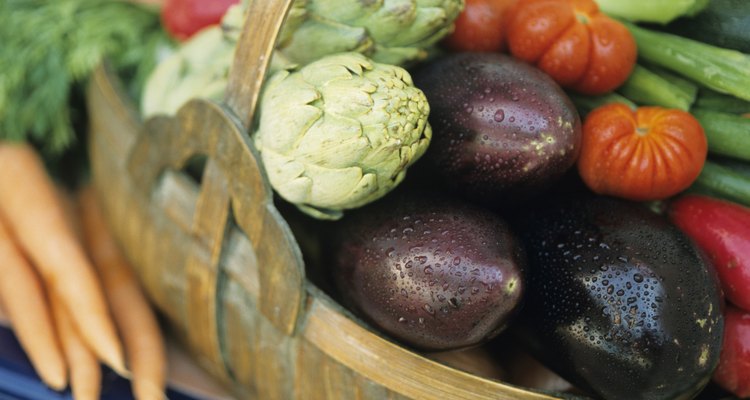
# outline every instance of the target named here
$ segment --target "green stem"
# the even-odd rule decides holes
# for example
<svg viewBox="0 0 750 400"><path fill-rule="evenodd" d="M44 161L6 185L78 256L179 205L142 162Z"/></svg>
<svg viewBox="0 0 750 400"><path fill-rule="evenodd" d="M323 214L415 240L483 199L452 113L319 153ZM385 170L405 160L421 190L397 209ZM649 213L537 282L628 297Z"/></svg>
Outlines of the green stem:
<svg viewBox="0 0 750 400"><path fill-rule="evenodd" d="M655 65L646 65L647 69L676 86L680 88L681 91L685 93L694 100L697 96L698 92L698 86L693 82L671 71Z"/></svg>
<svg viewBox="0 0 750 400"><path fill-rule="evenodd" d="M619 94L612 92L607 94L598 96L590 96L573 93L568 93L568 95L578 110L582 117L597 108L604 105L612 103L622 103L635 110L637 107L635 103Z"/></svg>
<svg viewBox="0 0 750 400"><path fill-rule="evenodd" d="M741 114L750 113L750 101L743 100L733 96L722 94L706 88L701 88L693 107L704 109L720 111L735 114Z"/></svg>
<svg viewBox="0 0 750 400"><path fill-rule="evenodd" d="M731 114L709 110L695 109L691 111L701 124L704 130L708 143L709 152L716 154L750 161L750 118L746 118Z"/></svg>
<svg viewBox="0 0 750 400"><path fill-rule="evenodd" d="M692 191L709 195L737 202L750 207L750 179L730 169L709 161L708 160L705 164L701 173L690 189Z"/></svg>
<svg viewBox="0 0 750 400"><path fill-rule="evenodd" d="M737 173L750 180L750 163L744 162L739 160L727 158L722 158L720 159L712 159L719 165L732 170L733 172Z"/></svg>
<svg viewBox="0 0 750 400"><path fill-rule="evenodd" d="M636 40L640 57L649 62L676 72L707 87L722 93L729 93L746 100L750 100L750 55L733 50L725 49L713 46L693 40L665 33L653 31L624 22L631 32Z"/></svg>
<svg viewBox="0 0 750 400"><path fill-rule="evenodd" d="M687 112L694 101L697 89L695 86L689 87L690 83L685 81L686 85L673 83L654 72L640 65L636 65L628 79L624 84L617 89L618 92L627 98L639 104L660 106L670 108L676 108Z"/></svg>

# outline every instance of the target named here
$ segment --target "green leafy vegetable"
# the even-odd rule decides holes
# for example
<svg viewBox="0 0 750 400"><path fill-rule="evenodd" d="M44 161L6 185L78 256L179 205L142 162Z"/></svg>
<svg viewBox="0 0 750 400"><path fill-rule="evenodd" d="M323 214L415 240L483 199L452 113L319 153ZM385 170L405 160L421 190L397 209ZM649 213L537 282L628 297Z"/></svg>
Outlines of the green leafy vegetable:
<svg viewBox="0 0 750 400"><path fill-rule="evenodd" d="M75 139L73 124L75 117L70 101L77 85L82 83L104 58L108 57L117 69L131 74L132 82L137 86L143 81L154 62L156 45L164 37L160 29L158 15L153 11L122 1L80 0L1 0L0 5L0 117L0 140L26 140L31 138L51 154L58 154L67 148Z"/></svg>

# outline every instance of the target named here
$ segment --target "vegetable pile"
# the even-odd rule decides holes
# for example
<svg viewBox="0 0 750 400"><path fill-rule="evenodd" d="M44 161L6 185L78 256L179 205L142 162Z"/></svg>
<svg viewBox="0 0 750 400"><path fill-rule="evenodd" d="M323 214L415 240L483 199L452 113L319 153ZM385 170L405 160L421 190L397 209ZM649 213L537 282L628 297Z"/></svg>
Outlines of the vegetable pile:
<svg viewBox="0 0 750 400"><path fill-rule="evenodd" d="M551 380L531 388L610 399L693 398L710 389L750 397L750 186L750 30L735 21L736 9L750 11L745 2L730 0L639 1L594 0L418 0L398 2L365 2L349 0L295 1L280 36L261 95L257 118L247 129L280 204L291 204L289 215L325 232L314 239L309 268L328 278L324 288L366 323L398 343L421 352L480 349L511 371L506 381L526 386L542 367ZM143 118L174 114L192 97L224 100L241 26L253 21L244 2L225 2L223 11L196 8L193 0L181 0L162 8L162 21L176 42L173 49L152 71L139 98ZM508 355L522 349L521 359L533 357L545 366L521 371ZM118 365L99 347L91 346L99 357Z"/></svg>
<svg viewBox="0 0 750 400"><path fill-rule="evenodd" d="M276 194L312 218L341 221L322 224L320 267L330 279L331 293L370 325L402 344L423 352L485 347L502 364L502 343L517 343L570 384L552 388L610 399L690 398L702 392L713 376L714 384L738 395L749 395L748 375L735 348L742 346L742 307L748 307L748 210L726 200L750 204L750 125L748 101L750 55L675 34L686 19L720 18L731 5L724 1L632 2L553 0L518 1L492 0L413 2L408 12L377 3L346 6L340 2L316 0L296 3L281 36L262 95L258 119L249 130ZM145 115L172 114L189 98L204 95L221 102L243 18L243 4L230 7L219 23L197 32L152 73L142 103Z"/></svg>

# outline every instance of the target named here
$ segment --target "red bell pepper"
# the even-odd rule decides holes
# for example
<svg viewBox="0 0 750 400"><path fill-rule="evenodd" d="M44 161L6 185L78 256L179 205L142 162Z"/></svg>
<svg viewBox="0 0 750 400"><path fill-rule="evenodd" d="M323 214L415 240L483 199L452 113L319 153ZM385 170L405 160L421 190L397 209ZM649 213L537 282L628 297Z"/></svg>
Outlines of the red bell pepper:
<svg viewBox="0 0 750 400"><path fill-rule="evenodd" d="M724 312L724 338L719 363L713 377L714 382L726 390L741 398L750 397L750 313L727 303Z"/></svg>
<svg viewBox="0 0 750 400"><path fill-rule="evenodd" d="M182 41L186 40L194 34L204 28L209 26L218 24L227 10L230 6L239 2L239 0L166 0L161 11L162 24L172 37Z"/></svg>
<svg viewBox="0 0 750 400"><path fill-rule="evenodd" d="M686 234L708 255L718 273L725 296L729 301L745 310L750 310L750 209L737 204L705 196L688 195L677 199L669 205L668 214L672 222L676 225Z"/></svg>

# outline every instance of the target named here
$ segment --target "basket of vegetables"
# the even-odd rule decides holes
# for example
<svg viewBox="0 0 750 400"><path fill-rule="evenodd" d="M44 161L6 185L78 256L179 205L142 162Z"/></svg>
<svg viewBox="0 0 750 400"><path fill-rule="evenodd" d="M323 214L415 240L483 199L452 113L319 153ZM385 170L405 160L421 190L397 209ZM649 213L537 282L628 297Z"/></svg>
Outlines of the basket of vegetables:
<svg viewBox="0 0 750 400"><path fill-rule="evenodd" d="M610 398L689 398L703 391L720 361L725 323L721 284L727 275L710 250L712 238L693 242L690 228L708 221L691 219L694 207L719 207L678 196L688 189L746 202L749 180L736 159L750 159L747 122L726 104L748 111L750 55L613 19L622 9L612 2L550 0L493 2L448 0L388 2L252 0L230 7L218 24L196 32L151 73L139 105L124 93L120 80L103 65L95 74L87 92L91 132L89 144L93 178L109 221L152 301L203 366L245 398L451 398L536 399L583 396ZM503 16L501 38L479 43L472 15L480 9ZM511 357L520 347L561 376L554 384L533 385L531 358ZM704 10L705 2L672 2L673 18ZM620 16L643 22L634 5ZM480 363L504 364L504 371L475 368ZM450 33L446 48L435 50L435 45ZM666 15L666 10L645 10L646 15ZM456 361L457 356L473 358L469 365Z"/></svg>

